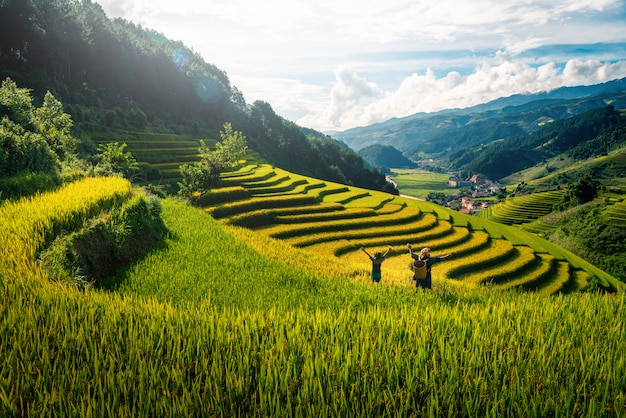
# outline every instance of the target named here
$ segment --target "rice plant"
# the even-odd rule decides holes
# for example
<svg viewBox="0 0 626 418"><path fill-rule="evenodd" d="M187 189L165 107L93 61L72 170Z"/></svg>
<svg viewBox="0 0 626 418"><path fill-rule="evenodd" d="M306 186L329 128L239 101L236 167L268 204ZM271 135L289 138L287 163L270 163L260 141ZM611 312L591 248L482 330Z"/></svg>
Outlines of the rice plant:
<svg viewBox="0 0 626 418"><path fill-rule="evenodd" d="M474 290L440 284L429 293L404 286L374 285L366 281L367 270L358 262L341 263L246 229L222 225L200 210L173 200L163 201L163 218L171 234L162 245L119 275L115 291L78 290L37 280L36 269L14 269L3 260L0 291L0 357L0 416L487 416L621 416L626 409L623 354L625 337L626 295L574 294L549 297L483 288ZM37 213L31 206L59 207L36 218L24 217L12 223L12 235L28 242L33 230L45 230L33 238L40 243L47 229L69 222L92 207L57 201L68 189L19 203L20 209ZM101 195L87 199L103 205L128 186L105 183L82 183L73 191L82 197L101 185ZM13 210L11 202L0 206L2 238ZM470 240L492 241L486 232L476 231ZM408 256L397 254L398 262Z"/></svg>

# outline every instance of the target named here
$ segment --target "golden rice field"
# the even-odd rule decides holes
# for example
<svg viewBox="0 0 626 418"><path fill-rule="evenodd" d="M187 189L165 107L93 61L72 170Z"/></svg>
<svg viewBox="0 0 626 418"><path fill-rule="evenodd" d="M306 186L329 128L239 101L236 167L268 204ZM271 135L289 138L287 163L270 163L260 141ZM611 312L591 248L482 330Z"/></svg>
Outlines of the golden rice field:
<svg viewBox="0 0 626 418"><path fill-rule="evenodd" d="M473 228L436 208L370 192L366 198L373 212L358 211L368 228L381 234L367 238L367 247L384 249L392 241L396 251L383 265L383 283L369 283L369 262L358 250L362 237L327 240L301 247L271 236L273 222L257 228L234 227L228 220L255 209L241 206L218 220L199 209L173 199L163 200L162 217L170 233L161 244L117 275L108 289L80 289L49 282L36 257L60 230L73 230L132 194L130 184L118 178L87 179L28 199L0 203L0 336L0 416L152 417L157 416L395 416L540 417L551 416L623 416L626 409L625 315L626 295L622 290L612 294L565 292L559 280L576 281L582 289L594 269L581 263L574 266L564 253L554 255L533 250L539 243L522 246L503 237L524 237ZM409 283L405 243L382 232L393 227L392 218L407 226L437 221L431 228L407 232L414 244L430 245L437 252L454 252L455 257L436 266L434 291L416 291ZM299 202L295 207L267 208L271 222L284 215L295 227L306 213L329 214L358 208L358 197L349 201L349 205ZM327 220L341 232L359 229L339 226L351 220L335 217ZM506 288L529 289L533 292L510 292ZM524 280L531 274L540 285ZM290 239L310 233L305 228ZM252 193L250 200L263 197L263 193ZM409 218L394 218L405 211ZM324 210L307 212L318 205Z"/></svg>
<svg viewBox="0 0 626 418"><path fill-rule="evenodd" d="M584 290L592 279L611 291L624 290L624 284L565 250L527 232L480 217L463 215L429 203L359 188L326 182L321 187L318 180L295 174L264 164L250 164L236 173L224 175L223 181L227 187L239 186L249 192L249 198L212 204L203 208L222 223L248 227L261 234L285 241L293 246L329 257L338 264L349 260L360 264L365 271L369 268L369 261L360 250L363 245L369 251L383 250L390 245L395 248L384 265L384 275L395 283L406 282L410 276L406 243L411 243L417 247L430 247L435 254L453 253L453 259L436 267L435 283L474 288L490 284L497 288L514 288L533 291L546 295ZM500 216L510 216L506 224L517 223L521 216L526 221L539 216L561 196L561 190L516 198L507 204L511 209L499 210ZM291 194L292 183L304 188L310 183L317 187ZM219 194L219 188L208 194ZM285 189L285 193L275 193L279 189ZM528 209L520 209L523 202ZM500 248L509 249L501 253Z"/></svg>

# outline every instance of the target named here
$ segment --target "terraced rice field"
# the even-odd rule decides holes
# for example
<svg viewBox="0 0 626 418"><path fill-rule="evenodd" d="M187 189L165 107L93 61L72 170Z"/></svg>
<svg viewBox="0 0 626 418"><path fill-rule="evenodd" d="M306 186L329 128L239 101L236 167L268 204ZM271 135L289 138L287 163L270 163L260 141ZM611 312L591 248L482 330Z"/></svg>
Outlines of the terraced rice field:
<svg viewBox="0 0 626 418"><path fill-rule="evenodd" d="M452 253L453 257L433 267L434 285L477 287L487 285L503 290L514 289L532 290L542 294L564 293L584 289L594 274L607 288L618 286L608 274L591 269L583 269L559 252L548 254L535 235L526 246L503 237L527 234L517 228L515 234L508 233L505 225L482 230L471 226L467 219L423 202L383 193L312 179L263 164L254 164L223 176L223 187L241 187L249 194L249 198L206 205L205 211L224 223L250 228L270 239L278 239L317 255L329 257L337 262L356 263L362 267L360 278L368 281L371 262L360 250L362 246L370 252L383 251L390 245L393 250L383 264L383 283L401 286L412 286L406 243L412 243L415 248L430 246L434 255ZM517 211L520 220L525 222L546 212L553 202L559 199L562 192L547 192L537 196L520 198L527 209L531 203L535 209L518 210L521 201L509 202L507 208L497 210L501 214L509 210ZM218 188L211 193L220 193Z"/></svg>
<svg viewBox="0 0 626 418"><path fill-rule="evenodd" d="M528 223L523 224L521 227L525 230L529 232L541 235L549 233L559 226L544 222L541 218L536 220Z"/></svg>
<svg viewBox="0 0 626 418"><path fill-rule="evenodd" d="M508 225L528 223L550 213L554 205L562 200L565 191L560 190L548 191L509 198L505 201L494 205L484 210L478 212L477 216L489 219L493 221Z"/></svg>
<svg viewBox="0 0 626 418"><path fill-rule="evenodd" d="M619 201L612 205L606 207L604 211L604 215L612 222L622 225L626 224L626 200Z"/></svg>
<svg viewBox="0 0 626 418"><path fill-rule="evenodd" d="M127 144L126 150L132 153L142 169L151 173L151 182L160 181L164 184L168 183L175 184L180 180L179 168L182 164L195 162L199 160L198 149L200 145L198 139L183 135L169 134L135 133L130 133L122 140L118 139L112 140L108 138L96 138L95 142L99 144L110 142L122 142ZM205 139L205 143L210 146L214 144L216 140Z"/></svg>

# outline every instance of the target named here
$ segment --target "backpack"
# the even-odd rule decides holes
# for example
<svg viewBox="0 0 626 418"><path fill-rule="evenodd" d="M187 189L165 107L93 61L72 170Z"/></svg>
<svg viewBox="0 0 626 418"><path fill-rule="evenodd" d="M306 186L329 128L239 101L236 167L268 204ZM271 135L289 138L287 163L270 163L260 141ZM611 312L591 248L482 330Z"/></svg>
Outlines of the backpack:
<svg viewBox="0 0 626 418"><path fill-rule="evenodd" d="M416 260L412 263L414 274L416 279L423 280L426 278L428 269L427 264L427 263L421 260Z"/></svg>

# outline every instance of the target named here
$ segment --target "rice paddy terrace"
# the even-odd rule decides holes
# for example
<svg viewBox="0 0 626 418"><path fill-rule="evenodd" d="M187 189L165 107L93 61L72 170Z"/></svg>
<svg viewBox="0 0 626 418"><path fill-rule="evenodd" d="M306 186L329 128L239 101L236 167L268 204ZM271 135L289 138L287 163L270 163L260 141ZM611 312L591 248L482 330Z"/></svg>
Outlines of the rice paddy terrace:
<svg viewBox="0 0 626 418"><path fill-rule="evenodd" d="M127 144L126 150L132 153L141 168L147 175L145 182L157 183L167 187L180 181L180 165L188 163L192 163L199 160L198 150L199 146L199 139L190 136L173 134L147 133L127 133L122 141ZM94 139L96 143L100 144L113 141L107 138L102 137ZM217 140L205 139L206 145L212 146Z"/></svg>
<svg viewBox="0 0 626 418"><path fill-rule="evenodd" d="M626 200L621 200L612 205L608 206L604 209L604 215L610 222L622 225L626 224Z"/></svg>
<svg viewBox="0 0 626 418"><path fill-rule="evenodd" d="M593 276L597 277L603 287L613 290L623 290L623 283L572 254L534 235L513 227L451 211L430 203L305 177L269 165L249 163L237 171L223 174L223 186L197 198L196 203L220 222L249 228L270 238L283 240L295 247L342 262L361 263L365 278L370 268L370 261L359 249L364 246L369 252L386 250L388 245L394 248L383 264L383 282L410 287L409 256L405 245L410 242L417 248L429 246L434 255L452 253L454 257L437 265L433 270L434 285L469 286L489 285L498 289L523 289L545 294L565 293L584 290ZM545 194L545 202L558 198L559 192ZM540 217L542 212L538 209L536 214L528 215Z"/></svg>
<svg viewBox="0 0 626 418"><path fill-rule="evenodd" d="M411 286L406 243L411 242L415 247L430 246L434 254L455 253L453 258L435 267L434 282L445 278L450 285L475 286L486 284L502 289L519 288L547 294L584 290L593 276L598 278L602 286L611 289L622 288L622 283L566 251L509 225L522 225L540 228L542 224L533 221L548 213L563 191L554 191L519 197L480 213L480 217L463 215L429 203L301 176L266 164L249 163L237 170L223 175L222 186L197 199L196 204L205 208L206 212L225 223L246 227L271 238L280 239L315 254L334 257L339 264L342 260L362 264L365 277L371 264L360 250L362 245L369 251L385 250L389 244L395 248L383 265L383 281L403 286ZM144 181L167 188L180 180L179 166L198 161L198 138L169 134L131 133L124 141L148 176ZM216 140L204 139L209 146Z"/></svg>
<svg viewBox="0 0 626 418"><path fill-rule="evenodd" d="M555 190L525 195L509 198L503 202L496 204L478 212L478 216L508 225L528 223L533 221L552 212L554 205L562 200L565 190Z"/></svg>
<svg viewBox="0 0 626 418"><path fill-rule="evenodd" d="M561 200L565 192L564 190L557 190L555 191L539 192L521 196L509 198L505 201L478 212L476 216L503 224L508 225L515 225L529 232L537 234L543 234L551 231L558 226L546 221L543 217L550 214L554 205ZM611 223L622 225L626 222L626 202L620 197L617 198L609 196L605 200L610 202L603 211L603 216Z"/></svg>

